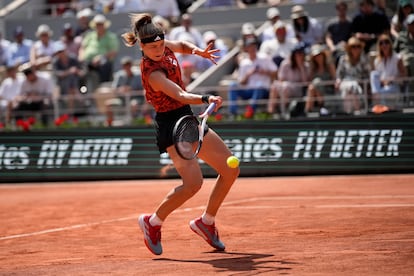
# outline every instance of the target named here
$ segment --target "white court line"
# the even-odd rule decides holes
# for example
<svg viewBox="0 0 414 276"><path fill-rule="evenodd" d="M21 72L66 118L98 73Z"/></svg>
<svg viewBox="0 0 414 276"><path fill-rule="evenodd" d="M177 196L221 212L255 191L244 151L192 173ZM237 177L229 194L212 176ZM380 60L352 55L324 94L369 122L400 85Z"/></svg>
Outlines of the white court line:
<svg viewBox="0 0 414 276"><path fill-rule="evenodd" d="M327 205L292 205L270 206L230 206L224 207L227 209L283 209L304 207L307 208L393 208L410 207L414 207L414 204L400 204L396 203L398 204L349 204Z"/></svg>
<svg viewBox="0 0 414 276"><path fill-rule="evenodd" d="M233 205L243 203L263 201L290 200L312 200L355 199L401 199L414 198L414 195L371 195L366 196L288 196L266 197L260 197L224 202L223 205L225 208L238 209L270 209L293 208L301 207L303 205L291 205L269 206L230 206ZM129 220L137 219L138 214L132 215L120 218L105 220L89 223L79 224L63 227L49 229L28 233L24 233L0 237L0 241L34 236L82 228L104 224ZM414 204L400 204L344 204L310 205L309 208L387 208L410 207L414 207ZM196 210L201 210L205 208L205 206L196 206L196 207L177 209L174 213L188 212Z"/></svg>

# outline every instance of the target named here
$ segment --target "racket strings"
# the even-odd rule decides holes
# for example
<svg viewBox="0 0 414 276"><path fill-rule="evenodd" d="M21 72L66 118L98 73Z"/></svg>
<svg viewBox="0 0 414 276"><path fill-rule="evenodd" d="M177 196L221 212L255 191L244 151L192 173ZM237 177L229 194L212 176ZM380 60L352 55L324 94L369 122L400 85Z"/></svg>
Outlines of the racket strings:
<svg viewBox="0 0 414 276"><path fill-rule="evenodd" d="M184 157L190 159L194 156L196 149L197 151L199 136L199 122L193 117L183 118L178 126L176 126L175 133L175 139L177 148L180 154Z"/></svg>

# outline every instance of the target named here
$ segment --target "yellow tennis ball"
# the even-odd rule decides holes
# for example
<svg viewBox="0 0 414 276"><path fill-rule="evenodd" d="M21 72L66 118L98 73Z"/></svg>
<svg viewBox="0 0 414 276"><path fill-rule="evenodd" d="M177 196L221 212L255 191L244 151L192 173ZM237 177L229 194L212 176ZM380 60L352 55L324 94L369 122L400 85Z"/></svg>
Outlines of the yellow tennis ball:
<svg viewBox="0 0 414 276"><path fill-rule="evenodd" d="M235 156L231 156L227 158L227 163L228 167L233 168L237 168L239 165L239 159Z"/></svg>

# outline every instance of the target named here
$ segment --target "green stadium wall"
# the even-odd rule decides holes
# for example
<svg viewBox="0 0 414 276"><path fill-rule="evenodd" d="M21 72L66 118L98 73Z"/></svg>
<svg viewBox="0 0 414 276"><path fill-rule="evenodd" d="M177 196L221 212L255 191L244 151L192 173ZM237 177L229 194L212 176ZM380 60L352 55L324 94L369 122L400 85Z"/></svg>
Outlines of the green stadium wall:
<svg viewBox="0 0 414 276"><path fill-rule="evenodd" d="M241 176L263 176L341 174L398 173L414 173L414 114L391 113L361 117L353 117L280 121L213 122L209 125L220 134L234 154L241 160ZM93 180L164 178L174 178L178 176L167 155L160 155L155 145L154 128L148 127L78 129L23 132L0 132L0 183ZM214 177L217 173L201 162L202 171L206 177Z"/></svg>

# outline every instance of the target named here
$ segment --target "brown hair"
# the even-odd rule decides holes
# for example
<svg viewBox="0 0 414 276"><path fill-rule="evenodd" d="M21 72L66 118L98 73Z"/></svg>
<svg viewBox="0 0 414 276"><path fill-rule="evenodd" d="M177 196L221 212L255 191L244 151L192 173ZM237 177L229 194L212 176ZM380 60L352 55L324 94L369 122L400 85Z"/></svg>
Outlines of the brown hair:
<svg viewBox="0 0 414 276"><path fill-rule="evenodd" d="M383 41L388 41L390 45L389 49L389 53L390 57L392 55L394 50L393 49L392 41L390 36L386 34L381 34L378 39L377 42L377 56L381 61L385 59L385 55L380 46L380 42Z"/></svg>
<svg viewBox="0 0 414 276"><path fill-rule="evenodd" d="M348 39L345 49L346 51L346 55L348 60L352 65L356 65L360 60L363 54L365 44L359 39L355 37L352 37ZM360 56L356 58L351 54L352 50L351 50L353 46L358 46L361 48L360 55Z"/></svg>
<svg viewBox="0 0 414 276"><path fill-rule="evenodd" d="M159 35L164 34L163 28L158 24L152 22L152 18L151 14L147 13L143 13L139 14L130 14L131 22L131 31L126 33L122 34L122 37L126 46L131 47L135 45L138 41L155 35Z"/></svg>

